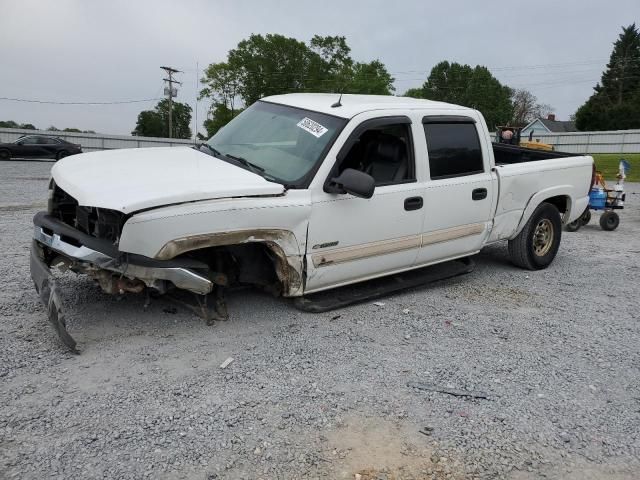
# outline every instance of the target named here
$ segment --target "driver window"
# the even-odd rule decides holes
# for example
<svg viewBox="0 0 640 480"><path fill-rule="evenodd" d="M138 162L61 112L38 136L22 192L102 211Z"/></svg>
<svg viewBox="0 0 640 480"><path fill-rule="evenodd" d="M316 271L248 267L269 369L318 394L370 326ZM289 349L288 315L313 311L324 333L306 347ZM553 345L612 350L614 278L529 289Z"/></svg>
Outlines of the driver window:
<svg viewBox="0 0 640 480"><path fill-rule="evenodd" d="M410 124L403 123L401 124L392 124L366 130L358 138L356 142L345 157L338 170L338 175L348 168L355 169L367 173L374 178L376 186L389 185L408 182L415 180L415 172L410 131Z"/></svg>

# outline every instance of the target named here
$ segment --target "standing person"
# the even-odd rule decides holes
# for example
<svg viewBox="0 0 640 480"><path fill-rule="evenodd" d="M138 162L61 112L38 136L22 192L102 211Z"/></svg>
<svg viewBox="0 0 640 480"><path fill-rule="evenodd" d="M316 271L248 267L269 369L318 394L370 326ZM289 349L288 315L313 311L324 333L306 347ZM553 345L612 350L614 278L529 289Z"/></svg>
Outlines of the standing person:
<svg viewBox="0 0 640 480"><path fill-rule="evenodd" d="M504 142L505 143L510 144L512 143L513 135L513 131L509 129L505 129L502 133L502 138Z"/></svg>

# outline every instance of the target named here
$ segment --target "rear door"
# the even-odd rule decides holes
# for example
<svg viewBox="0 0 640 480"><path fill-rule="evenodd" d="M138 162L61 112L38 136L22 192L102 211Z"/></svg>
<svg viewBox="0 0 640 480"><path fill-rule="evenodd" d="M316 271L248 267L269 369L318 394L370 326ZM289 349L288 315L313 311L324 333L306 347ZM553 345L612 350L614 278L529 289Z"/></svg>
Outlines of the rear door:
<svg viewBox="0 0 640 480"><path fill-rule="evenodd" d="M425 264L474 253L480 250L490 230L493 211L494 193L492 189L494 182L490 164L490 155L481 122L471 111L468 115L430 115L423 118L422 133L420 140L420 161L427 163L429 180L425 183L425 217L422 235L422 244L416 264Z"/></svg>
<svg viewBox="0 0 640 480"><path fill-rule="evenodd" d="M43 157L49 157L56 158L58 152L61 148L60 142L58 139L47 137L39 137L39 141L38 145L40 150L38 154Z"/></svg>

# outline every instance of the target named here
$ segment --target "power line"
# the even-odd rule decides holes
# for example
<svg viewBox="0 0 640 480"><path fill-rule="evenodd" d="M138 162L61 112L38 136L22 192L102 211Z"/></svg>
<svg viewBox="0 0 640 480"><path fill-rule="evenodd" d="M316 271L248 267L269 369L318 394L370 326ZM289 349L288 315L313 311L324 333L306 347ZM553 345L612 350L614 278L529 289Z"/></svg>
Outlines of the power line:
<svg viewBox="0 0 640 480"><path fill-rule="evenodd" d="M0 100L20 102L31 103L45 104L64 105L116 105L123 104L142 103L152 101L161 100L161 98L151 98L136 100L111 101L109 102L68 102L50 101L31 99L27 99L8 97L0 97Z"/></svg>
<svg viewBox="0 0 640 480"><path fill-rule="evenodd" d="M158 101L162 99L157 97L158 91L155 97L136 100L106 101L53 101L34 99L28 99L12 97L0 97L0 100L29 103L60 105L86 105L90 106L115 105L140 103ZM524 82L521 87L541 87L588 82L597 82L599 79L573 78L557 78L557 76L577 73L590 73L586 70L582 71L575 70L561 72L547 73L553 77L546 81L535 83ZM587 60L583 61L552 64L528 65L497 67L490 68L490 71L508 71L544 68L551 68L585 66L596 63L601 63L601 61ZM312 76L290 72L262 72L249 70L245 73L255 74L264 77L278 77L287 76L291 79L302 81L316 78ZM422 70L409 70L405 71L389 72L391 76L413 74L423 74L428 75L430 71ZM414 77L412 78L394 78L395 82L426 81L427 77ZM160 67L171 70L169 79L164 79L170 83L169 93L173 83L180 83L172 78L171 74L180 72L170 67ZM506 73L505 76L514 77L534 74L530 72L525 74L514 74ZM335 79L322 79L320 83L327 84L335 83ZM377 75L364 75L363 78L377 78ZM443 89L451 88L464 89L465 87L443 87Z"/></svg>

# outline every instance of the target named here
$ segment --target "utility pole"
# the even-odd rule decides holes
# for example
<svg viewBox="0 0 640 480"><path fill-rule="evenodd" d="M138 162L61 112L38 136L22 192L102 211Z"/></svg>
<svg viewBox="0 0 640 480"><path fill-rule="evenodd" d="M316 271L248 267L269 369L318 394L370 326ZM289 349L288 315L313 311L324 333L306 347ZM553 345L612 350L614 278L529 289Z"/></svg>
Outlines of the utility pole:
<svg viewBox="0 0 640 480"><path fill-rule="evenodd" d="M173 74L180 73L180 71L171 67L161 66L160 68L164 70L167 74L168 78L162 79L168 83L168 88L165 88L165 93L168 97L169 111L169 138L173 138L172 131L172 98L177 96L177 89L173 89L173 84L176 83L182 86L182 83L177 81L173 79Z"/></svg>

